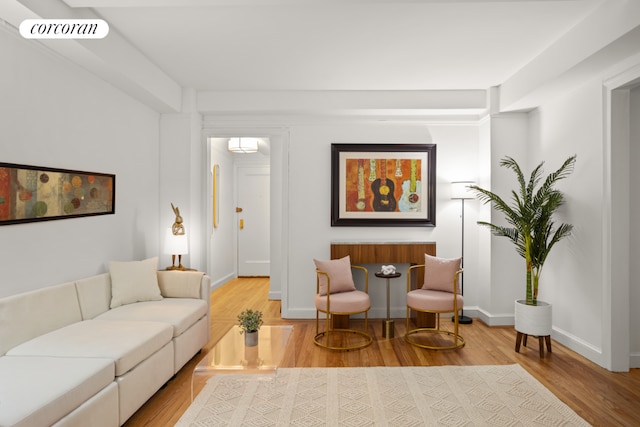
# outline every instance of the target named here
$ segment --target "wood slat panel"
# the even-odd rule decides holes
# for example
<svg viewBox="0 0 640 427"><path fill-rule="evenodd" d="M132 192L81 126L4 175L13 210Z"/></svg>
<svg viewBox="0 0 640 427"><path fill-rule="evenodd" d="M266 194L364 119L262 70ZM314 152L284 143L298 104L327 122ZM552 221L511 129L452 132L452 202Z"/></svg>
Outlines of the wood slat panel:
<svg viewBox="0 0 640 427"><path fill-rule="evenodd" d="M331 259L338 259L350 255L352 263L357 264L403 263L418 264L424 264L424 253L436 256L436 244L431 242L399 243L392 242L388 243L331 243Z"/></svg>
<svg viewBox="0 0 640 427"><path fill-rule="evenodd" d="M374 243L357 243L331 243L331 259L339 259L349 255L352 264L391 264L395 263L404 264L424 264L425 260L424 257L425 253L436 257L436 243L432 242L396 242ZM435 317L432 313L420 313L413 314L416 325L420 327L435 327ZM349 328L349 316L334 316L334 324L336 328ZM416 276L415 286L412 282L412 289L423 286L424 279L423 275Z"/></svg>

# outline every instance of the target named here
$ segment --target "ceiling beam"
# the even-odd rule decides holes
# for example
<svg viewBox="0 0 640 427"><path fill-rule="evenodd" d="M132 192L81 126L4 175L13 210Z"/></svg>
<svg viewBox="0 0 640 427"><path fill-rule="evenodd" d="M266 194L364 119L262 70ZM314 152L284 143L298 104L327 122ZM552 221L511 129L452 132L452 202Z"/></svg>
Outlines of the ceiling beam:
<svg viewBox="0 0 640 427"><path fill-rule="evenodd" d="M198 93L197 110L204 114L236 115L240 114L263 115L328 115L369 117L376 116L399 117L455 116L470 115L479 116L487 111L487 94L485 90L436 90L414 91L391 90L387 91L352 91L348 90L326 91L206 91Z"/></svg>
<svg viewBox="0 0 640 427"><path fill-rule="evenodd" d="M640 1L631 1L608 0L603 2L579 23L507 80L500 87L500 111L525 111L533 108L558 93L565 93L604 72L614 64L640 53Z"/></svg>
<svg viewBox="0 0 640 427"><path fill-rule="evenodd" d="M159 112L178 112L182 106L182 88L123 38L115 29L111 28L107 38L96 40L77 39L55 40L29 40L28 43L38 43L57 53L94 74ZM17 30L24 19L101 19L91 10L73 10L59 0L1 0L0 5L0 18Z"/></svg>
<svg viewBox="0 0 640 427"><path fill-rule="evenodd" d="M583 2L592 0L62 0L72 7L103 8L151 7L186 7L199 6L203 7L210 6L257 6L290 5L298 6L303 5L310 6L368 4L441 4L464 3L470 4L497 3L501 2L510 3L525 2L529 3L534 2L565 2L569 1L576 2Z"/></svg>

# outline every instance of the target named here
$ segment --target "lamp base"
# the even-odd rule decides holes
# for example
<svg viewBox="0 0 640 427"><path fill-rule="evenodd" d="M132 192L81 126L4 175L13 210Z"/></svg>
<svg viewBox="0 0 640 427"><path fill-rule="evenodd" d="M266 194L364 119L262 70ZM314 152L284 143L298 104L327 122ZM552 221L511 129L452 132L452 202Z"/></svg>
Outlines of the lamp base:
<svg viewBox="0 0 640 427"><path fill-rule="evenodd" d="M458 323L461 324L471 324L473 321L473 319L469 317L464 315L460 315L458 318ZM455 319L452 315L452 322L456 321L455 320Z"/></svg>
<svg viewBox="0 0 640 427"><path fill-rule="evenodd" d="M166 270L171 271L175 270L180 271L185 271L188 269L182 265L181 261L182 255L178 255L178 261L179 265L177 267L175 264L175 259L176 255L172 255L172 265L167 267L166 266Z"/></svg>

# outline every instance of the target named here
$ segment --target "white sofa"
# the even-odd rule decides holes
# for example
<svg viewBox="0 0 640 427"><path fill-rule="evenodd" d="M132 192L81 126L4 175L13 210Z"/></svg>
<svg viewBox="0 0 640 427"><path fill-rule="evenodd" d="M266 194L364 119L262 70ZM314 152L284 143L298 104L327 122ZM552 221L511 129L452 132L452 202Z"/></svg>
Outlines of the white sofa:
<svg viewBox="0 0 640 427"><path fill-rule="evenodd" d="M120 288L116 289L114 271L72 282L49 287L0 299L0 426L120 426L194 356L209 340L209 310L210 278L200 272L154 271L153 276L157 277L152 295L137 295L139 276L120 270L117 275ZM122 298L122 279L133 291L133 301L115 301L117 293Z"/></svg>

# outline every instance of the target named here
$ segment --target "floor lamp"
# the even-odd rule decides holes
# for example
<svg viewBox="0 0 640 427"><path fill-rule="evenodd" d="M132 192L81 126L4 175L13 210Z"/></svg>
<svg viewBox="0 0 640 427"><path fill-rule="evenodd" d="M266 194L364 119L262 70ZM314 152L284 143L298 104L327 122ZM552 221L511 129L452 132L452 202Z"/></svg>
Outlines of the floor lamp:
<svg viewBox="0 0 640 427"><path fill-rule="evenodd" d="M460 199L462 204L461 216L462 220L462 242L461 246L462 250L461 263L461 268L464 268L464 205L466 199L474 199L474 196L471 192L468 187L476 183L469 181L460 181L456 182L452 182L451 192L451 199ZM465 316L463 308L459 317L459 324L468 324L472 323L472 318ZM463 273L460 274L461 290L461 294L464 295L464 284Z"/></svg>

